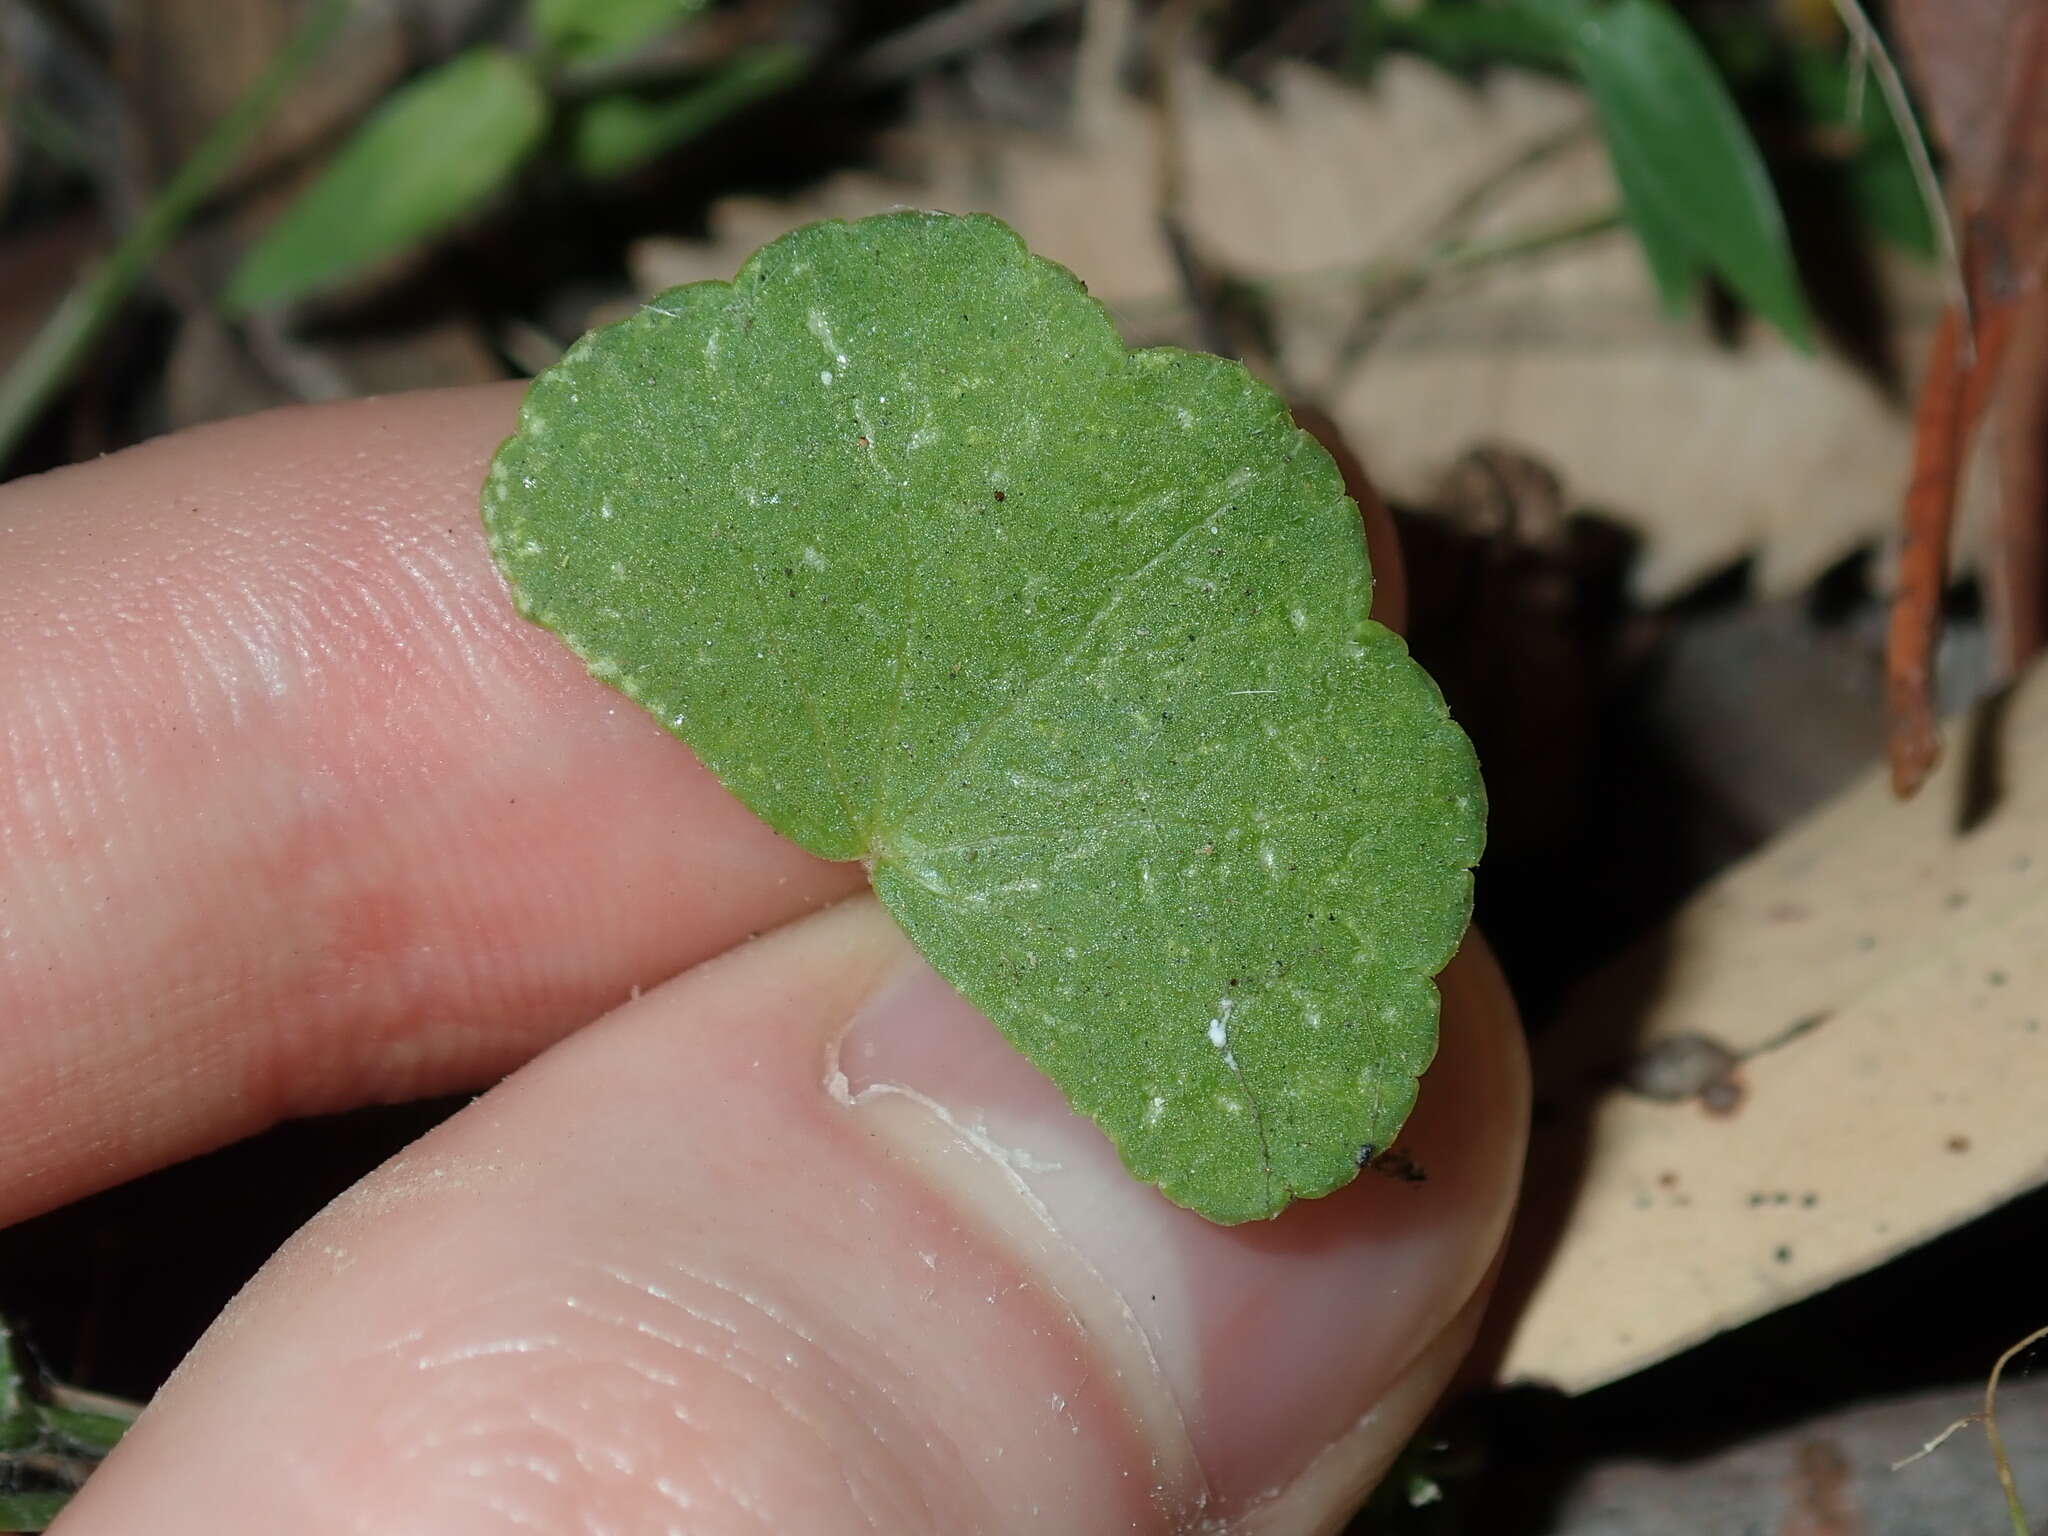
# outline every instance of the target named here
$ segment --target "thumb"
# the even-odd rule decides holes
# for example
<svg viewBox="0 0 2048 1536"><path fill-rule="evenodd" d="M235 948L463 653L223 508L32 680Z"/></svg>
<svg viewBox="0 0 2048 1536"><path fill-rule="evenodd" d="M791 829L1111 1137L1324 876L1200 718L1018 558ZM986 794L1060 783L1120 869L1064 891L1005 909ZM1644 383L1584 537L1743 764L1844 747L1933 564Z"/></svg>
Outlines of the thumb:
<svg viewBox="0 0 2048 1536"><path fill-rule="evenodd" d="M1367 1176L1347 1191L1254 1227L1215 1228L1127 1178L1105 1141L916 958L872 899L862 898L782 930L653 991L524 1068L318 1216L232 1305L56 1527L60 1534L247 1532L918 1531L1311 1531L1335 1528L1413 1430L1462 1354L1512 1199L1526 1094L1511 1007L1488 965L1468 959L1447 974L1444 1044L1404 1143L1426 1176L1420 1183Z"/></svg>

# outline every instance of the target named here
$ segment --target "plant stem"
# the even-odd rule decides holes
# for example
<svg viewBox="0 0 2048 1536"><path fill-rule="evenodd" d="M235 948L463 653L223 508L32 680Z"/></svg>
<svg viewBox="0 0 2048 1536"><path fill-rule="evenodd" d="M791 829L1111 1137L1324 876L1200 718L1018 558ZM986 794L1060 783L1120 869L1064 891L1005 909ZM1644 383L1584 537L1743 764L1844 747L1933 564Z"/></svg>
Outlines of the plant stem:
<svg viewBox="0 0 2048 1536"><path fill-rule="evenodd" d="M2031 1333L2003 1353L1994 1366L1987 1384L1984 1414L1987 1438L1993 1452L1997 1474L2006 1500L2008 1513L2015 1536L2029 1536L2030 1527L2018 1493L1997 1421L1996 1400L2000 1378L2007 1364L2017 1355L2048 1337L2048 1326Z"/></svg>
<svg viewBox="0 0 2048 1536"><path fill-rule="evenodd" d="M1421 264L1426 275L1437 276L1450 275L1517 260L1622 228L1626 221L1618 206L1537 223L1501 236L1445 243Z"/></svg>
<svg viewBox="0 0 2048 1536"><path fill-rule="evenodd" d="M1975 321L1970 312L1972 298L1964 273L1955 226L1927 143L1894 60L1860 0L1833 0L1835 10L1849 36L1857 58L1874 74L1905 151L1914 181L1936 235L1945 280L1966 323ZM1850 117L1857 128L1863 125L1860 99ZM1973 324L1965 334L1974 335Z"/></svg>
<svg viewBox="0 0 2048 1536"><path fill-rule="evenodd" d="M299 75L314 61L347 16L351 0L323 0L313 15L206 137L106 259L75 283L0 383L0 463L4 463L45 406L64 384L148 269L187 223Z"/></svg>
<svg viewBox="0 0 2048 1536"><path fill-rule="evenodd" d="M1340 345L1324 390L1334 396L1343 380L1375 345L1397 312L1442 280L1517 261L1624 228L1626 218L1621 208L1611 207L1546 220L1496 236L1471 239L1445 238L1428 245L1416 255L1372 264L1359 275L1364 294L1362 306Z"/></svg>
<svg viewBox="0 0 2048 1536"><path fill-rule="evenodd" d="M1626 220L1617 206L1540 221L1496 236L1466 241L1446 240L1410 256L1380 258L1355 266L1318 269L1269 277L1246 277L1235 279L1246 292L1274 300L1335 287L1364 290L1371 296L1396 292L1404 300L1438 279L1503 265L1624 228ZM1160 298L1117 305L1118 314L1148 317L1174 315L1188 308L1187 300Z"/></svg>

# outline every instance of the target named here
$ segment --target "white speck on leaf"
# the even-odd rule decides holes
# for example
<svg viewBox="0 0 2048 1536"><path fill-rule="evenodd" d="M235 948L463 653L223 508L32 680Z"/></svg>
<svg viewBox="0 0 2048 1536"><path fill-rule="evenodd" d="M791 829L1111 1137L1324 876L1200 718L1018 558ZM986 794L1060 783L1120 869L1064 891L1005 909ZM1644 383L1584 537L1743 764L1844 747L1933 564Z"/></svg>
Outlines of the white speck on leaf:
<svg viewBox="0 0 2048 1536"><path fill-rule="evenodd" d="M1217 1015L1210 1020L1207 1033L1210 1044L1220 1052L1226 1066L1235 1069L1237 1064L1229 1046L1229 1020L1235 1005L1231 998L1219 998Z"/></svg>

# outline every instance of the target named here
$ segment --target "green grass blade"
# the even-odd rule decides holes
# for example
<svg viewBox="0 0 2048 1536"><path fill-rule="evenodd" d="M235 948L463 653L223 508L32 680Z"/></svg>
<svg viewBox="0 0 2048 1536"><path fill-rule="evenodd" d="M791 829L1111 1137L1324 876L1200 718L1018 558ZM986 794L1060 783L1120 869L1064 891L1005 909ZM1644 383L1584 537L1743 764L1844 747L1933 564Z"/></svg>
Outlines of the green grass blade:
<svg viewBox="0 0 2048 1536"><path fill-rule="evenodd" d="M508 180L539 141L548 120L549 104L529 65L503 50L477 49L453 59L395 93L371 116L321 177L247 257L228 285L223 301L232 310L245 311L294 300L331 286L384 257L433 239L472 212Z"/></svg>
<svg viewBox="0 0 2048 1536"><path fill-rule="evenodd" d="M4 462L48 402L64 384L145 273L209 195L292 84L318 57L348 14L350 0L325 0L257 81L215 127L104 262L89 271L66 296L0 383L0 462Z"/></svg>
<svg viewBox="0 0 2048 1536"><path fill-rule="evenodd" d="M662 153L682 145L740 110L786 87L803 73L809 62L805 51L789 46L768 46L743 52L706 80L666 99L650 99L635 93L622 92L598 97L583 107L576 120L573 135L574 158L583 174L597 181L623 175Z"/></svg>

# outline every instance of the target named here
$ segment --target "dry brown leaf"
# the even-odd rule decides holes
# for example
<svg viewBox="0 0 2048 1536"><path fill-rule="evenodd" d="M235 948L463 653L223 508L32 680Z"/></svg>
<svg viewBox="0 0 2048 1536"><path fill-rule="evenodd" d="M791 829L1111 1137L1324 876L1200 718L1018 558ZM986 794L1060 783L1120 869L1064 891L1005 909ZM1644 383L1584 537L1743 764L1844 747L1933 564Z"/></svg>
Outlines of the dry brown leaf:
<svg viewBox="0 0 2048 1536"><path fill-rule="evenodd" d="M312 0L151 0L150 4L121 7L115 32L117 67L133 123L128 145L141 183L154 187L176 172L222 116L232 108L312 14ZM236 176L258 173L334 134L374 103L405 69L407 49L403 19L385 6L360 6L323 50L319 65L296 82L243 157Z"/></svg>
<svg viewBox="0 0 2048 1536"><path fill-rule="evenodd" d="M1504 1359L1504 1374L1584 1391L1867 1269L2048 1180L2048 1118L2030 1085L2048 1081L2048 680L2039 673L1976 720L1970 750L1955 752L1914 803L1896 804L1881 771L1717 882L1572 1000L1538 1066L1539 1126L1530 1155L1531 1192L1509 1269L1526 1291ZM1710 1103L1653 1101L1616 1081L1650 1046L1704 1036L1742 1058L1731 1080L1703 1083Z"/></svg>
<svg viewBox="0 0 2048 1536"><path fill-rule="evenodd" d="M1920 99L1945 153L1947 188L1964 224L1964 243L1992 241L1998 250L1979 254L2008 269L2007 278L2016 284L2038 266L2048 240L2048 100L2043 99L2042 48L2048 40L2048 9L2038 0L1893 0L1892 13L1920 87Z"/></svg>
<svg viewBox="0 0 2048 1536"><path fill-rule="evenodd" d="M297 339L262 330L247 340L211 317L199 315L183 324L166 366L165 413L179 427L228 418L294 402L480 384L504 379L507 372L476 322L459 316L408 331L354 331L317 340Z"/></svg>
<svg viewBox="0 0 2048 1536"><path fill-rule="evenodd" d="M1477 440L1519 446L1558 468L1574 496L1636 529L1644 545L1635 584L1643 597L1660 598L1753 551L1765 590L1785 592L1889 529L1909 450L1897 401L1843 357L1802 358L1758 326L1730 350L1696 324L1667 321L1633 243L1618 232L1476 275L1410 303L1326 403L1392 499L1423 505L1453 460ZM1365 91L1303 64L1276 68L1266 99L1191 66L1177 91L1186 176L1184 223L1207 259L1271 292L1286 384L1316 384L1333 369L1333 346L1357 317L1364 277L1410 261L1472 189L1534 154L1541 158L1462 229L1484 240L1615 204L1605 152L1589 132L1562 152L1539 153L1588 117L1582 96L1557 82L1507 72L1470 88L1417 61L1394 60ZM1088 116L1094 131L1065 140L980 128L929 95L916 115L899 179L851 173L788 203L736 198L712 210L712 242L651 241L638 248L636 274L645 290L730 274L749 251L798 223L909 204L992 211L1015 225L1032 245L1082 274L1135 341L1194 340L1180 281L1157 221L1157 115L1123 98ZM1941 296L1935 275L1902 268L1888 274L1904 322L1895 341L1908 364L1917 359Z"/></svg>
<svg viewBox="0 0 2048 1536"><path fill-rule="evenodd" d="M100 257L109 241L99 219L88 213L46 221L32 230L15 233L0 243L0 367L19 357L72 284L78 272Z"/></svg>
<svg viewBox="0 0 2048 1536"><path fill-rule="evenodd" d="M2025 0L1898 0L1896 18L1922 87L1920 95L1948 154L1947 191L1959 233L1962 296L1948 307L1927 369L1917 411L1915 456L1904 502L1902 556L1888 644L1888 711L1894 784L1901 797L1915 793L1940 748L1930 693L1963 460L1980 418L1998 394L2003 358L2048 258L2048 5ZM2048 624L2048 600L2037 561L2045 509L2037 498L2039 476L2023 463L2041 452L2033 401L2023 397L2005 414L2006 465L2022 462L2022 473L2006 482L1991 592L2012 670L2028 659Z"/></svg>

